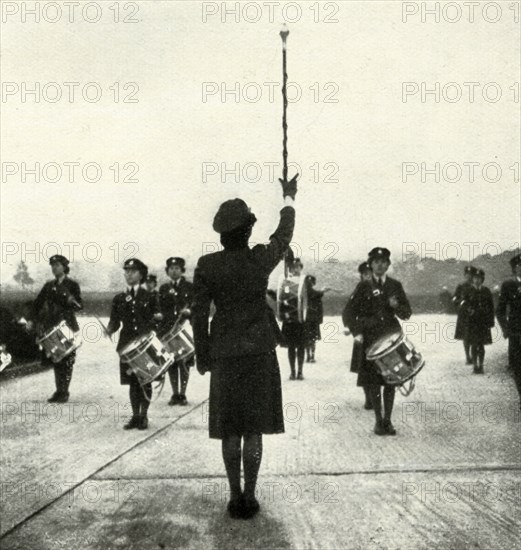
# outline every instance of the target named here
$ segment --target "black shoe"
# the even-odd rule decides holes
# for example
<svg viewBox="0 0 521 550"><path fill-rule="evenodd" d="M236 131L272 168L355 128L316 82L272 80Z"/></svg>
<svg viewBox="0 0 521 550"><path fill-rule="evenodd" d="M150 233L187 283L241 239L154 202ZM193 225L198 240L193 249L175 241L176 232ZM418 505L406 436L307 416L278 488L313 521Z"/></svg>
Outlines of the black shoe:
<svg viewBox="0 0 521 550"><path fill-rule="evenodd" d="M296 378L295 374L293 371L290 375L289 380L295 380Z"/></svg>
<svg viewBox="0 0 521 550"><path fill-rule="evenodd" d="M58 394L57 398L56 398L55 402L60 403L64 403L68 402L69 397L69 393L68 392L66 393L62 393Z"/></svg>
<svg viewBox="0 0 521 550"><path fill-rule="evenodd" d="M242 511L241 517L244 519L250 519L254 517L258 513L260 509L260 505L258 501L254 498L250 499L243 498Z"/></svg>
<svg viewBox="0 0 521 550"><path fill-rule="evenodd" d="M372 404L368 401L366 401L364 405L364 409L367 410L373 410L374 408Z"/></svg>
<svg viewBox="0 0 521 550"><path fill-rule="evenodd" d="M56 391L47 401L50 403L57 402L57 401L59 397L59 392Z"/></svg>
<svg viewBox="0 0 521 550"><path fill-rule="evenodd" d="M472 359L471 358L467 358L466 361L466 365L472 365L473 363Z"/></svg>
<svg viewBox="0 0 521 550"><path fill-rule="evenodd" d="M374 433L377 435L386 435L386 430L383 425L383 422L381 421L377 421L374 428Z"/></svg>
<svg viewBox="0 0 521 550"><path fill-rule="evenodd" d="M231 518L236 519L242 518L243 508L243 498L241 494L238 498L232 499L228 502L227 510Z"/></svg>
<svg viewBox="0 0 521 550"><path fill-rule="evenodd" d="M392 435L392 436L396 435L396 431L391 421L387 421L387 422L384 421L383 425L386 435Z"/></svg>
<svg viewBox="0 0 521 550"><path fill-rule="evenodd" d="M297 379L300 380L304 380L303 374L300 371L297 376Z"/></svg>
<svg viewBox="0 0 521 550"><path fill-rule="evenodd" d="M147 429L148 427L148 420L147 416L141 416L139 420L138 429L143 430Z"/></svg>
<svg viewBox="0 0 521 550"><path fill-rule="evenodd" d="M316 361L314 357L312 357L309 362L311 363L315 363Z"/></svg>
<svg viewBox="0 0 521 550"><path fill-rule="evenodd" d="M178 404L179 402L179 395L172 395L172 396L169 402L168 401L168 405L172 406Z"/></svg>
<svg viewBox="0 0 521 550"><path fill-rule="evenodd" d="M124 425L123 429L127 430L137 428L139 425L139 421L140 421L139 417L135 416L133 416L128 423Z"/></svg>
<svg viewBox="0 0 521 550"><path fill-rule="evenodd" d="M178 400L179 405L184 406L186 406L188 403L186 396L184 394L179 396L179 402Z"/></svg>

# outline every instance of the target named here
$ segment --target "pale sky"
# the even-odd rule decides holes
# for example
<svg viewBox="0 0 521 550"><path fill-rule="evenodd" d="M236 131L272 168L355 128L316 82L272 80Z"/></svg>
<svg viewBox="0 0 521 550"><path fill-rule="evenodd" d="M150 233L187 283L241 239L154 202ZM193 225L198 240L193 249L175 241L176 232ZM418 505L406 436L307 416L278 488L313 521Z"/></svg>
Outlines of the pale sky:
<svg viewBox="0 0 521 550"><path fill-rule="evenodd" d="M173 254L197 259L205 242L219 242L210 225L218 205L227 198L242 197L259 217L252 240L265 241L275 227L282 202L278 180L282 160L281 41L278 34L284 16L276 6L272 24L266 7L260 20L235 22L232 14L222 23L220 12L202 21L203 2L137 1L136 23L114 23L113 2L99 2L103 15L98 23L83 22L80 12L70 24L66 11L57 23L21 21L22 14L3 14L2 47L2 242L30 248L50 242L98 243L104 253L100 261L113 261L113 244L138 243L140 258L149 263L160 263ZM520 242L520 26L506 2L499 22L485 22L478 7L472 24L465 15L458 23L422 21L419 14L402 21L402 2L338 2L336 15L323 2L318 16L339 19L336 23L315 22L311 2L301 2L301 20L288 24L288 78L299 85L303 96L288 108L289 161L302 165L294 240L309 257L312 247L341 260L363 258L373 246L388 246L396 258L405 247L422 251L440 247L440 260L455 242L466 260L469 242L480 243L473 251L498 253L486 243L496 243L503 249L514 249ZM22 183L21 164L33 169L35 164L58 163L64 172L59 182L35 181L31 174ZM422 103L420 91L403 99L403 82L412 90L440 82L440 102L428 95ZM430 173L422 183L420 170L402 182L403 162L413 171L424 162L429 170L440 163L440 182ZM80 173L85 163L97 163L102 169L101 180L89 184ZM251 168L238 184L221 172L221 164L231 170L236 163ZM82 88L91 81L102 88L101 100L91 103L82 98ZM115 162L119 162L121 180L137 165L136 183L114 182ZM2 271L10 272L22 256L18 252L2 257ZM40 82L39 102L19 91L24 81L29 88ZM222 82L230 90L239 82L241 97L236 103L231 93L221 100ZM79 162L74 182L69 182L66 163ZM499 89L503 95L496 103L482 98L486 83L491 99ZM203 182L203 163L220 171ZM65 82L79 82L72 104ZM64 97L52 104L57 86L43 87L50 82L57 82ZM474 101L470 103L468 82L476 82ZM476 163L474 183L469 182L469 163ZM278 163L273 182L266 163ZM122 103L122 99L133 91L137 103ZM203 101L203 88L219 92ZM115 83L119 82L120 102L114 102ZM220 3L206 3L206 10L221 9ZM447 181L461 168L461 181ZM502 168L502 178L495 182L497 164ZM481 172L486 163L494 163L484 177ZM270 97L270 82L276 83L274 97ZM449 102L460 89L461 100ZM339 102L325 103L326 94ZM56 174L50 165L47 180Z"/></svg>

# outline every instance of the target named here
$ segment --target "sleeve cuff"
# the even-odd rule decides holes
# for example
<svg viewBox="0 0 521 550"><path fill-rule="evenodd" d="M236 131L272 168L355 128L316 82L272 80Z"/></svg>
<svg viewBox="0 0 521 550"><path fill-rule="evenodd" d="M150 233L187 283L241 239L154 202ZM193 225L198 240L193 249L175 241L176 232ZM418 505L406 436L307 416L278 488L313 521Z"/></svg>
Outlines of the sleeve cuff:
<svg viewBox="0 0 521 550"><path fill-rule="evenodd" d="M295 203L294 199L288 195L287 194L284 198L284 205L294 207Z"/></svg>

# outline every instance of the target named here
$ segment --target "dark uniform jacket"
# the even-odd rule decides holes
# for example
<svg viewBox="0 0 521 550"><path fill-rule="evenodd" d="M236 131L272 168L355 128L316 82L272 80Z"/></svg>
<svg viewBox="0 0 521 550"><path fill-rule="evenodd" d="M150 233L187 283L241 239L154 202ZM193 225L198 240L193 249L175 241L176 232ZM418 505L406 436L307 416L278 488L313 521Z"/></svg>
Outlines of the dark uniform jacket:
<svg viewBox="0 0 521 550"><path fill-rule="evenodd" d="M163 315L163 320L161 326L161 333L167 332L175 323L178 319L181 311L186 308L190 308L193 298L193 284L188 281L182 276L175 285L173 280L161 285L159 292L159 298L161 311Z"/></svg>
<svg viewBox="0 0 521 550"><path fill-rule="evenodd" d="M76 332L79 331L79 326L74 312L81 310L83 306L79 284L75 281L66 276L60 284L56 279L46 282L36 299L33 305L33 314L39 325L41 332L49 329L64 320L72 331ZM71 295L77 303L77 304L68 300Z"/></svg>
<svg viewBox="0 0 521 550"><path fill-rule="evenodd" d="M154 322L153 315L160 312L157 300L145 289L140 286L133 300L129 291L125 291L116 295L113 300L108 329L110 333L114 333L123 325L119 338L117 349L119 351L130 342L136 338L154 329Z"/></svg>
<svg viewBox="0 0 521 550"><path fill-rule="evenodd" d="M509 334L514 334L521 335L521 280L514 278L504 282L501 288L498 305L497 304L496 314L500 325L503 331Z"/></svg>
<svg viewBox="0 0 521 550"><path fill-rule="evenodd" d="M375 279L360 282L353 295L351 302L353 325L353 336L362 334L364 338L364 349L366 349L380 337L393 332L401 332L401 326L398 319L407 320L412 314L410 305L400 282L387 276L383 288L379 289ZM398 307L394 310L389 304L389 299L392 295L398 300ZM352 321L347 319L350 324Z"/></svg>
<svg viewBox="0 0 521 550"><path fill-rule="evenodd" d="M324 291L319 291L310 286L309 286L307 290L308 296L308 302L306 320L307 323L312 323L320 325L323 321L323 306L322 299L324 295Z"/></svg>
<svg viewBox="0 0 521 550"><path fill-rule="evenodd" d="M356 320L353 309L353 300L361 283L360 281L351 295L342 313L342 319L344 326L348 328L351 333L354 333ZM359 372L360 367L364 359L364 346L354 339L353 344L350 368L350 372Z"/></svg>
<svg viewBox="0 0 521 550"><path fill-rule="evenodd" d="M495 325L494 308L492 293L488 287L482 286L478 289L472 285L467 293L466 300L463 306L468 319L467 323L468 327L468 339L471 344L492 344L491 328Z"/></svg>
<svg viewBox="0 0 521 550"><path fill-rule="evenodd" d="M251 249L247 246L241 249L225 250L203 256L199 259L194 276L194 299L192 307L192 321L197 359L199 365L210 367L212 359L270 352L276 348L276 335L273 325L273 315L266 300L266 294L269 275L280 261L292 238L295 220L295 209L289 206L283 208L280 213L280 222L268 245L257 245ZM215 304L216 311L208 333L208 321L211 301Z"/></svg>
<svg viewBox="0 0 521 550"><path fill-rule="evenodd" d="M465 282L458 285L452 300L457 312L457 319L455 333L455 339L466 340L468 328L468 317L466 308L464 306L468 297L468 294L472 287L472 283Z"/></svg>

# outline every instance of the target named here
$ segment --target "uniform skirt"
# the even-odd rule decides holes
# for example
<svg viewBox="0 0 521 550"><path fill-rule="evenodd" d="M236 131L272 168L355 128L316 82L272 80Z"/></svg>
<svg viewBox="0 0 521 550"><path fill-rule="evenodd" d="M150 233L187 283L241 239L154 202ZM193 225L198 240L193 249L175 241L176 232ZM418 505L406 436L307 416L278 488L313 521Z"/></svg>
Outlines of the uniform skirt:
<svg viewBox="0 0 521 550"><path fill-rule="evenodd" d="M306 342L308 345L320 340L321 340L320 322L315 321L309 321L304 324L304 329L305 335L304 335Z"/></svg>
<svg viewBox="0 0 521 550"><path fill-rule="evenodd" d="M284 433L281 381L279 366L275 350L262 354L220 358L212 364L210 387L209 410L209 438L220 439L232 435L241 436L251 434L269 434Z"/></svg>
<svg viewBox="0 0 521 550"><path fill-rule="evenodd" d="M457 316L456 326L454 338L458 340L468 340L468 315L464 312L460 312Z"/></svg>
<svg viewBox="0 0 521 550"><path fill-rule="evenodd" d="M490 328L481 323L475 323L469 322L468 327L467 341L471 345L488 345L492 344L492 334Z"/></svg>
<svg viewBox="0 0 521 550"><path fill-rule="evenodd" d="M357 380L357 386L364 386L373 385L386 386L383 378L379 372L378 368L373 361L368 361L365 357L360 362Z"/></svg>
<svg viewBox="0 0 521 550"><path fill-rule="evenodd" d="M282 331L283 343L280 345L283 347L304 347L306 344L306 337L305 324L297 322L284 322L282 326Z"/></svg>

